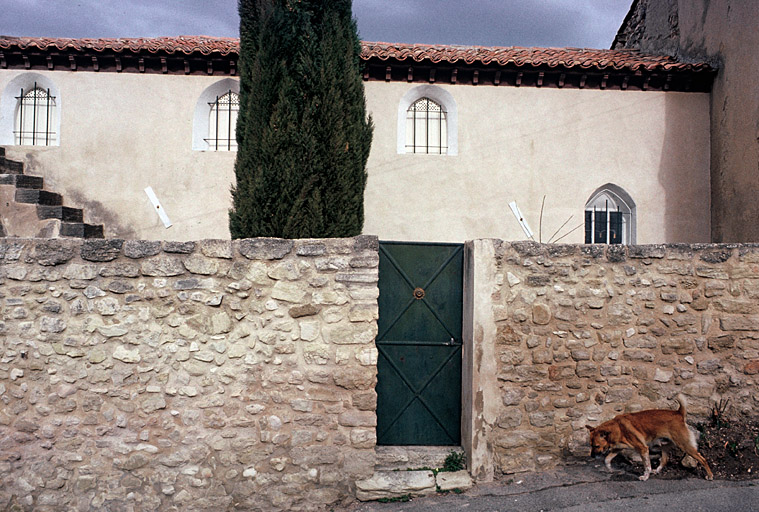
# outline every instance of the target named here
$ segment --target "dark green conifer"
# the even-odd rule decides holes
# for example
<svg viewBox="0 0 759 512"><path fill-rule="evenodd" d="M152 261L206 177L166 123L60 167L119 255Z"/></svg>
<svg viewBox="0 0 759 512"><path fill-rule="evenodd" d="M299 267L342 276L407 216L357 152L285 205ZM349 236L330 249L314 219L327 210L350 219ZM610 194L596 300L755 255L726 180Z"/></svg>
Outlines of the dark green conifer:
<svg viewBox="0 0 759 512"><path fill-rule="evenodd" d="M342 237L360 234L363 224L363 197L366 180L366 164L371 143L372 125L366 114L363 84L360 75L360 43L351 13L351 0L239 0L241 103L237 127L238 154L235 165L236 183L232 189L233 207L230 211L230 230L233 238L266 236L287 238Z"/></svg>

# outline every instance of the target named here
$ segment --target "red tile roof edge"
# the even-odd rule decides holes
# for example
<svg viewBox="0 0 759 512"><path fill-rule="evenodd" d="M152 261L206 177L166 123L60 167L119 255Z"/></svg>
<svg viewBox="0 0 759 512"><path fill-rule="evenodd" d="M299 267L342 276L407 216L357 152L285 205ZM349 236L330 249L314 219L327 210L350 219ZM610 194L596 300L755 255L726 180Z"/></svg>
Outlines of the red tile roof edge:
<svg viewBox="0 0 759 512"><path fill-rule="evenodd" d="M446 63L453 64L459 62L470 64L474 63L523 66L540 66L587 69L689 71L711 71L707 63L684 63L669 56L643 54L635 50L616 50L577 48L495 47L444 45L404 44L380 42L362 42L361 59L366 60L374 58L382 60L394 59L400 61L411 60L415 62ZM189 36L146 38L43 38L0 36L0 50L15 48L22 50L32 49L45 50L49 49L104 52L138 52L142 51L190 54L194 53L227 55L239 53L239 39L202 36Z"/></svg>

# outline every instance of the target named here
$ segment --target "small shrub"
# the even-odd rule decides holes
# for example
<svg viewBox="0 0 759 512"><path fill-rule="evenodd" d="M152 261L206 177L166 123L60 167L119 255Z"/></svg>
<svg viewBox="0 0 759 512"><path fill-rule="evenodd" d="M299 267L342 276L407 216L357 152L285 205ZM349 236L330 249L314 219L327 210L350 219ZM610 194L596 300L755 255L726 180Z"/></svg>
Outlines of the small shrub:
<svg viewBox="0 0 759 512"><path fill-rule="evenodd" d="M729 426L729 422L726 418L725 412L729 403L729 399L720 399L720 401L712 407L712 411L711 415L713 424L718 428L724 428Z"/></svg>
<svg viewBox="0 0 759 512"><path fill-rule="evenodd" d="M459 471L465 469L466 463L466 455L462 452L457 452L452 450L445 459L442 471L451 472Z"/></svg>

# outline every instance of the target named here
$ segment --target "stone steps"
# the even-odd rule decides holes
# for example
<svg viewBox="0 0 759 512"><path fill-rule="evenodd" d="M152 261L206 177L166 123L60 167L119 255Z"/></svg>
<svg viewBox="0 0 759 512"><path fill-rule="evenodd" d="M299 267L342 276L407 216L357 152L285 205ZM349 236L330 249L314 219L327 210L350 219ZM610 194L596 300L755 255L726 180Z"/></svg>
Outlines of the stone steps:
<svg viewBox="0 0 759 512"><path fill-rule="evenodd" d="M0 184L7 185L13 185L18 188L31 189L42 189L44 180L40 177L21 174L0 174Z"/></svg>
<svg viewBox="0 0 759 512"><path fill-rule="evenodd" d="M471 487L473 482L467 470L453 472L431 471L443 467L446 459L452 451L463 454L461 447L441 446L376 446L375 450L376 460L374 474L369 478L356 482L356 497L361 501L398 498L405 496L420 496L457 489L465 490Z"/></svg>
<svg viewBox="0 0 759 512"><path fill-rule="evenodd" d="M35 204L55 206L62 205L63 201L62 195L57 193L36 189L29 189L17 188L15 195L15 201L21 203Z"/></svg>
<svg viewBox="0 0 759 512"><path fill-rule="evenodd" d="M43 177L23 175L23 163L6 158L6 149L0 146L0 185L8 185L15 188L11 189L3 187L2 195L5 202L14 202L17 206L0 220L0 237L17 236L30 231L37 236L91 238L104 238L104 226L85 223L82 209L63 206L63 195L45 190ZM38 227L26 205L36 205L36 217L40 222Z"/></svg>
<svg viewBox="0 0 759 512"><path fill-rule="evenodd" d="M103 238L103 225L94 225L83 223L69 223L63 222L61 224L59 234L62 236L72 237L89 239L90 238Z"/></svg>
<svg viewBox="0 0 759 512"><path fill-rule="evenodd" d="M402 470L424 468L442 468L446 458L452 451L463 454L463 450L459 447L451 446L378 446L375 448L376 460L375 469L380 470Z"/></svg>
<svg viewBox="0 0 759 512"><path fill-rule="evenodd" d="M78 208L74 208L58 205L59 206L37 205L37 214L39 219L58 219L64 222L83 222L83 210Z"/></svg>
<svg viewBox="0 0 759 512"><path fill-rule="evenodd" d="M3 155L0 158L0 173L7 174L23 174L23 164L24 163L6 159L3 151Z"/></svg>

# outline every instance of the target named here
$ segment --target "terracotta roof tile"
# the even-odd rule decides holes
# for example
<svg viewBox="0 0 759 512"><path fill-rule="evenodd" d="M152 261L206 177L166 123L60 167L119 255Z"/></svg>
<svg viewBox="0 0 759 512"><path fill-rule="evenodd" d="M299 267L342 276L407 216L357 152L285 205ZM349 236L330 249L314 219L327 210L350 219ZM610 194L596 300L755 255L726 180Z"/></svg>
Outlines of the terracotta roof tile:
<svg viewBox="0 0 759 512"><path fill-rule="evenodd" d="M547 66L553 68L560 67L570 69L623 70L702 71L711 69L706 63L685 63L668 56L643 54L635 50L604 50L600 49L496 47L442 45L398 44L379 42L363 42L361 56L365 60L376 58L383 60L394 59L400 61L411 60L415 62L450 63L462 62L468 64L474 63L525 66L530 67ZM46 50L50 49L104 52L137 52L141 51L191 54L195 53L227 55L239 53L239 40L235 38L223 38L203 36L190 36L147 38L86 39L16 37L0 36L0 49L33 49Z"/></svg>
<svg viewBox="0 0 759 512"><path fill-rule="evenodd" d="M223 38L203 36L188 36L149 38L85 38L81 39L63 38L41 38L0 36L0 49L7 49L14 47L21 49L33 49L46 50L50 49L83 51L88 50L99 52L112 51L118 53L126 51L134 52L145 51L153 53L161 52L190 54L199 52L204 55L215 53L223 55L237 54L239 50L239 40L235 38Z"/></svg>
<svg viewBox="0 0 759 512"><path fill-rule="evenodd" d="M675 71L698 70L708 70L709 66L704 63L684 63L668 56L643 54L636 50L614 50L567 48L484 47L474 46L401 44L364 42L362 46L362 59L368 59L374 57L384 60L392 58L401 61L405 60L455 63L461 61L467 64L478 62L485 64L495 63L502 65L512 64L520 67L525 66L535 67L540 66L587 69L642 70L670 70Z"/></svg>

